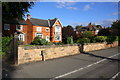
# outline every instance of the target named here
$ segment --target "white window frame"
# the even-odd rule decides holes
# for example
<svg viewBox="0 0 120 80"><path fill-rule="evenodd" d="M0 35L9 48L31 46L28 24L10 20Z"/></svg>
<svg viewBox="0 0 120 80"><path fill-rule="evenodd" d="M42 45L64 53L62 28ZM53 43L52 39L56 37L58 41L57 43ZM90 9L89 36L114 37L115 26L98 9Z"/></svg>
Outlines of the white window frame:
<svg viewBox="0 0 120 80"><path fill-rule="evenodd" d="M35 33L35 36L38 37L39 37L39 34L41 36L42 35L41 39L42 38L43 40L43 34L41 33Z"/></svg>
<svg viewBox="0 0 120 80"><path fill-rule="evenodd" d="M10 24L4 24L4 30L10 30Z"/></svg>
<svg viewBox="0 0 120 80"><path fill-rule="evenodd" d="M55 41L61 41L61 35L55 35ZM56 39L56 36L59 36L59 39Z"/></svg>
<svg viewBox="0 0 120 80"><path fill-rule="evenodd" d="M25 41L25 38L23 37L25 37L24 34L25 33L21 33L18 35L18 39L21 41Z"/></svg>
<svg viewBox="0 0 120 80"><path fill-rule="evenodd" d="M40 31L42 31L42 27L36 27L36 31L42 32Z"/></svg>
<svg viewBox="0 0 120 80"><path fill-rule="evenodd" d="M46 28L47 33L49 30L49 28Z"/></svg>
<svg viewBox="0 0 120 80"><path fill-rule="evenodd" d="M50 41L50 37L47 35L46 37L46 41Z"/></svg>
<svg viewBox="0 0 120 80"><path fill-rule="evenodd" d="M56 25L55 28L55 32L61 32L61 28L60 25ZM57 30L57 28L58 28L58 29Z"/></svg>
<svg viewBox="0 0 120 80"><path fill-rule="evenodd" d="M16 24L16 30L24 30L23 29L23 25L17 25ZM19 26L21 28L19 29L17 27Z"/></svg>

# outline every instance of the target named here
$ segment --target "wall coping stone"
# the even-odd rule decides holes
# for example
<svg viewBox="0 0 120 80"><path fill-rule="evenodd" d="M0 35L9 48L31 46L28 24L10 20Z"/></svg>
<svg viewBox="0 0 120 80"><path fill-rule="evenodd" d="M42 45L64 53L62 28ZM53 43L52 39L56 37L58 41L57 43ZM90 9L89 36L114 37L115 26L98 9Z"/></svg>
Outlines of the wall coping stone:
<svg viewBox="0 0 120 80"><path fill-rule="evenodd" d="M19 45L19 47L23 47L25 50L34 49L47 48L54 48L52 47L56 48L59 47L63 47L67 46L65 47L72 46L81 46L81 44L64 44L62 45L33 45L31 46ZM88 45L101 44L102 43L103 44L107 44L107 42L102 42L100 43L86 43L83 45ZM117 42L119 41L114 41Z"/></svg>
<svg viewBox="0 0 120 80"><path fill-rule="evenodd" d="M63 47L67 46L65 47L70 46L80 46L80 44L64 44L62 45L35 45L31 46L19 45L19 47L23 47L25 50L34 49L47 48L54 48L52 47L56 48L59 47Z"/></svg>

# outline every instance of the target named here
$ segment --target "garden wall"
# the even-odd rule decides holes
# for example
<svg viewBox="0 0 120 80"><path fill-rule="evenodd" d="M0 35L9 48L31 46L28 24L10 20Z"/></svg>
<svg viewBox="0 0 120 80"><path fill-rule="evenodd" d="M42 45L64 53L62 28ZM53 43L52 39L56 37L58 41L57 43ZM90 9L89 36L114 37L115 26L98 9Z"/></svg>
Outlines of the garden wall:
<svg viewBox="0 0 120 80"><path fill-rule="evenodd" d="M71 55L79 54L79 46L76 44L72 44L74 45L58 45L54 46L56 45L52 46L19 46L18 49L18 64L21 64L33 61L41 61L43 58L43 56L41 55L43 51L43 55L44 55L46 60L49 59L57 58Z"/></svg>
<svg viewBox="0 0 120 80"><path fill-rule="evenodd" d="M18 49L18 64L21 64L30 62L35 61L42 61L43 59L45 56L45 60L56 58L65 57L63 56L68 56L78 54L81 52L79 51L80 49L82 47L76 44L72 44L74 45L60 45L44 46L19 46ZM114 42L114 44L100 43L95 43L85 44L83 49L85 50L83 51L89 52L87 51L92 51L97 50L104 49L112 47L118 46L118 42ZM42 56L44 55L44 57Z"/></svg>

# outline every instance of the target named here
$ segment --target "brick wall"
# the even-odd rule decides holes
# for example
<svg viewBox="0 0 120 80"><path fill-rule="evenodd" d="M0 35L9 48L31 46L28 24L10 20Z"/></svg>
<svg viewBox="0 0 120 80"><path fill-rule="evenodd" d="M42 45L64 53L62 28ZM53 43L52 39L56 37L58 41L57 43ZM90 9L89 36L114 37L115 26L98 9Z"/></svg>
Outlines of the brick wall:
<svg viewBox="0 0 120 80"><path fill-rule="evenodd" d="M72 45L60 45L54 46L56 45L50 46L19 46L18 49L18 64L29 63L27 62L38 61L42 61L43 58L41 54L43 50L44 54L46 60L51 59L58 58L62 57L67 56L78 54L80 53L80 46L76 45L78 44L74 44ZM87 51L92 51L97 50L104 49L112 47L118 46L118 42L114 42L114 44L101 43L97 43L85 44L84 47L84 51L89 52Z"/></svg>

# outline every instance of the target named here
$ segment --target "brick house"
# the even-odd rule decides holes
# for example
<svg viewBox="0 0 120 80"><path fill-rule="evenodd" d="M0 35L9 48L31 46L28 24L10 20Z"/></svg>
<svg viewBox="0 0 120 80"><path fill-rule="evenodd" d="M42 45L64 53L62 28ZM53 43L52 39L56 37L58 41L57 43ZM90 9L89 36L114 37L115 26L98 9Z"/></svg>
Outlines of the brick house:
<svg viewBox="0 0 120 80"><path fill-rule="evenodd" d="M9 36L10 34L14 34L16 31L18 34L19 40L23 41L25 44L29 44L33 41L36 36L41 37L39 38L45 39L49 42L62 42L62 25L59 19L56 18L52 19L44 20L42 19L30 18L30 15L27 15L27 19L26 20L18 21L19 24L10 23L6 23L4 24L3 33L4 36Z"/></svg>
<svg viewBox="0 0 120 80"><path fill-rule="evenodd" d="M3 22L2 26L3 24L2 31L2 36L7 36L14 35L15 31L16 32L20 35L18 35L19 40L24 41L22 42L27 43L27 22L26 24L25 20L6 20L8 21L3 21Z"/></svg>
<svg viewBox="0 0 120 80"><path fill-rule="evenodd" d="M82 33L85 31L89 31L93 32L94 35L97 35L99 31L99 29L91 24L91 22L90 22L87 27L82 27L76 30L76 34L80 35Z"/></svg>

